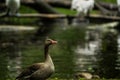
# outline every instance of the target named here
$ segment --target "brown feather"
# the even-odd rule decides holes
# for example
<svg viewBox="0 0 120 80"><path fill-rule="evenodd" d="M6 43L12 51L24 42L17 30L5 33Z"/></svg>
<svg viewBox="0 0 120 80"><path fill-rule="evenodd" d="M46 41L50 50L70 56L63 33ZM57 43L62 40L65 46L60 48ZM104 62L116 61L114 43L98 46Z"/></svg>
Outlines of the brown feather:
<svg viewBox="0 0 120 80"><path fill-rule="evenodd" d="M42 68L42 67L44 63L36 63L32 65L27 68L21 72L22 73L15 78L17 79L25 77L27 78L28 77L33 73L39 69Z"/></svg>
<svg viewBox="0 0 120 80"><path fill-rule="evenodd" d="M49 48L50 45L55 44L58 42L50 39L47 40L46 40L44 49L45 61L44 63L36 63L28 67L22 72L20 73L22 74L18 75L19 76L15 78L19 80L25 79L30 80L44 80L50 77L50 76L54 71L54 65L51 57L48 52Z"/></svg>

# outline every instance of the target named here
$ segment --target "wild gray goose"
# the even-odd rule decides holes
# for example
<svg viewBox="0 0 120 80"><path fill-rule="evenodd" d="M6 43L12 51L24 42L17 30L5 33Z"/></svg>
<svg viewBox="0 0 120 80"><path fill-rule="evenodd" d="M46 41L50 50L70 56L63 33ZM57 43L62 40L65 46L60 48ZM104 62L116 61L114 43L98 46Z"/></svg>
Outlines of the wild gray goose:
<svg viewBox="0 0 120 80"><path fill-rule="evenodd" d="M53 62L51 57L49 53L48 54L49 46L57 43L58 42L51 39L47 39L45 42L44 53L45 57L45 61L41 63L36 63L28 67L15 78L19 80L25 79L30 80L45 80L51 76L52 74L52 72L53 74L55 70Z"/></svg>

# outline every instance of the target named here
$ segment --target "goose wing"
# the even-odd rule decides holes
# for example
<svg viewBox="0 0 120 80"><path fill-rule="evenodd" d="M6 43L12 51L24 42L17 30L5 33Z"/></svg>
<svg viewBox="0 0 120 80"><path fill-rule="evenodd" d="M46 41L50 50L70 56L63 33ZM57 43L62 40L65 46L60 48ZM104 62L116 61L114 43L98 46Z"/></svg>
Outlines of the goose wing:
<svg viewBox="0 0 120 80"><path fill-rule="evenodd" d="M17 79L27 78L28 77L33 73L39 69L42 68L42 67L44 63L36 63L28 67L19 74L16 78Z"/></svg>

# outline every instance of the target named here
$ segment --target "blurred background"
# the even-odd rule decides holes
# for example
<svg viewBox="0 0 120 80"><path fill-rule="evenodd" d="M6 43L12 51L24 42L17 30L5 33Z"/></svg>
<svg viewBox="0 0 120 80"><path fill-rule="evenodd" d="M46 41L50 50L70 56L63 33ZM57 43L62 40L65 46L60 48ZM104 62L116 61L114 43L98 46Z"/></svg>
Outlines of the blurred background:
<svg viewBox="0 0 120 80"><path fill-rule="evenodd" d="M120 77L120 32L119 34L120 28L119 5L117 5L117 0L95 0L94 6L95 7L91 10L89 15L85 15L85 14L81 16L75 14L79 11L75 10L76 11L72 10L71 9L72 0L20 0L20 6L18 12L19 14L17 15L6 14L9 8L5 3L7 1L3 0L0 0L0 80L14 80L17 75L26 67L31 64L39 62L44 61L44 41L46 37L48 37L54 39L58 41L58 44L50 48L50 53L54 62L56 72L49 78L52 79L67 79L65 80L74 79L77 75L79 78L79 73L83 72L88 73L99 76L100 78L111 79L119 79Z"/></svg>

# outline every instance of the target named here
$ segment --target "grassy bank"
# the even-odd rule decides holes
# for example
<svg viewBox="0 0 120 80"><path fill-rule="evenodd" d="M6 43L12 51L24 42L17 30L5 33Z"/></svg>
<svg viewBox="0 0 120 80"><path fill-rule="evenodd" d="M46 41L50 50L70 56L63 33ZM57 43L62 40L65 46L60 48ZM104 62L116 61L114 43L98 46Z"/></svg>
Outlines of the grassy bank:
<svg viewBox="0 0 120 80"><path fill-rule="evenodd" d="M103 2L115 3L116 3L116 0L101 0ZM99 0L98 0L98 1L99 1Z"/></svg>

